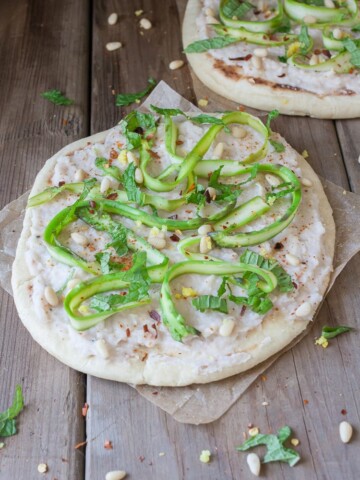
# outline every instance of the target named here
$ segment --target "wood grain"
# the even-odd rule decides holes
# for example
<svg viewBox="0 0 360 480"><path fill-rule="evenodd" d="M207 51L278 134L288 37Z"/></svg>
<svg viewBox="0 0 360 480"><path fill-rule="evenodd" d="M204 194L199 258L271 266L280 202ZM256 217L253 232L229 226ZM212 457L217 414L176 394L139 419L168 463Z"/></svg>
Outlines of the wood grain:
<svg viewBox="0 0 360 480"><path fill-rule="evenodd" d="M45 161L64 145L88 133L88 50L89 32L87 19L88 10L86 1L71 2L14 0L0 2L0 83L0 152L1 180L0 201L2 206L30 188L37 173ZM49 478L76 480L83 477L84 459L82 452L74 449L74 445L84 439L84 421L81 416L81 406L84 400L84 381L83 376L65 366L50 356L34 342L19 320L11 297L1 292L0 377L1 386L0 411L9 407L16 383L23 385L26 408L19 417L19 434L5 440L6 445L0 456L0 478L5 480L12 479L39 479L38 464L44 462L49 466ZM56 87L77 101L72 107L57 107L42 99L39 93Z"/></svg>

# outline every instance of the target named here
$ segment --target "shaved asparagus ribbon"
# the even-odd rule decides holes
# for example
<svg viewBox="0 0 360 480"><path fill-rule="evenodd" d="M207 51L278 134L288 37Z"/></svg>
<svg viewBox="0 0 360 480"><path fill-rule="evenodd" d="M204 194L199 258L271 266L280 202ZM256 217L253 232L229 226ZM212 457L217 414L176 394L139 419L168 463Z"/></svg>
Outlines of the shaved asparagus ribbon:
<svg viewBox="0 0 360 480"><path fill-rule="evenodd" d="M75 221L83 221L95 229L107 233L114 242L120 228L127 248L134 252L146 252L146 271L152 283L162 283L161 304L164 324L168 327L174 339L181 340L187 335L199 333L193 327L189 326L177 311L171 297L170 283L173 278L186 273L229 275L252 272L260 276L259 287L268 293L277 287L276 279L272 273L253 265L225 262L213 256L201 254L193 251L200 242L200 236L191 236L179 242L178 248L187 261L169 267L169 258L131 229L122 224L121 217L150 227L165 228L170 231L194 232L204 223L211 225L213 230L208 237L219 246L240 247L259 244L272 238L288 226L294 217L301 201L301 188L297 177L287 167L270 164L257 164L254 176L254 165L248 165L266 156L270 131L260 120L244 112L231 112L222 116L222 125L212 125L203 136L184 158L176 154L177 126L170 116L165 115L165 146L173 163L156 178L147 173L152 158L149 152L153 141L143 140L140 148L141 164L145 187L156 192L167 192L186 181L188 191L178 199L167 200L159 194L142 193L143 205L148 204L165 211L174 210L186 202L196 182L196 176L207 180L212 172L222 167L219 179L236 175L250 175L250 179L259 174L269 173L278 176L284 185L290 186L289 190L290 204L284 214L262 229L249 232L239 232L239 230L270 210L277 199L276 194L271 201L258 196L239 204L235 201L223 206L216 213L206 217L197 216L187 220L163 217L150 213L130 204L126 192L122 190L111 191L113 200L100 193L99 184L91 185L85 199L83 193L85 185L81 183L65 184L58 187L52 187L29 199L28 206L37 206L49 201L65 191L82 196L75 206L64 207L45 227L44 240L51 256L60 262L73 267L78 267L96 276L79 284L66 295L64 306L73 327L78 330L88 329L120 311L141 306L150 302L150 297L142 297L137 301L128 301L102 312L94 312L84 303L97 294L128 289L132 282L127 272L121 271L103 275L98 260L87 261L59 241L60 233ZM259 148L241 161L216 159L204 160L204 156L217 136L224 127L234 123L248 125L262 135L264 139ZM107 173L105 166L98 162L102 172ZM113 173L121 181L118 171L113 167ZM176 175L175 180L166 180L170 175Z"/></svg>

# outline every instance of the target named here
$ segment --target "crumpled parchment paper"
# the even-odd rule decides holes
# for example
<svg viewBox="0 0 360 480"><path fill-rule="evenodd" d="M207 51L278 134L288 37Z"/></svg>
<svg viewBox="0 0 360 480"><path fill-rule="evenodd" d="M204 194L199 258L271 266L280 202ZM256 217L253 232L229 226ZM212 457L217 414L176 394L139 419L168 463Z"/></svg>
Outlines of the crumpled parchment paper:
<svg viewBox="0 0 360 480"><path fill-rule="evenodd" d="M243 394L256 379L261 374L285 351L291 348L307 334L311 325L285 349L253 369L249 371L220 381L202 385L193 385L185 387L172 387L134 386L141 395L171 415L179 422L194 424L200 424L212 422L222 416ZM360 249L360 224L359 220L360 204L360 196L347 191L326 180L321 179L326 193L333 210L336 227L336 242L334 262L334 270L330 280L329 291L335 280L347 263ZM17 242L21 232L28 192L6 206L0 213L0 286L11 295L11 269L15 254ZM163 80L158 85L139 109L147 112L151 104L166 108L179 108L186 112L200 112L200 110L169 87Z"/></svg>

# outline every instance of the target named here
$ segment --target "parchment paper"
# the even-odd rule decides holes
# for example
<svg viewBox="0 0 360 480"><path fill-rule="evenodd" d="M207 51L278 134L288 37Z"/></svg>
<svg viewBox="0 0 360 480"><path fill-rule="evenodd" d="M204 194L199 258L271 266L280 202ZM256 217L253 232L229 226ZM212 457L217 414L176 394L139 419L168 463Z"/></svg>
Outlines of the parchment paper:
<svg viewBox="0 0 360 480"><path fill-rule="evenodd" d="M186 387L169 387L135 386L136 390L147 399L170 414L179 422L194 424L209 423L221 417L241 396L256 379L261 374L287 350L291 348L307 334L311 325L284 350L248 372L234 376L224 380L203 385L193 385ZM334 262L334 269L327 292L330 290L335 280L347 263L360 249L360 224L359 220L360 204L360 196L347 191L326 180L321 179L326 193L333 210L336 227L336 242ZM17 242L21 232L28 192L6 206L0 213L0 286L11 295L11 269L15 254ZM139 109L146 112L151 104L168 108L179 108L186 112L199 112L200 110L173 90L165 82L161 82Z"/></svg>

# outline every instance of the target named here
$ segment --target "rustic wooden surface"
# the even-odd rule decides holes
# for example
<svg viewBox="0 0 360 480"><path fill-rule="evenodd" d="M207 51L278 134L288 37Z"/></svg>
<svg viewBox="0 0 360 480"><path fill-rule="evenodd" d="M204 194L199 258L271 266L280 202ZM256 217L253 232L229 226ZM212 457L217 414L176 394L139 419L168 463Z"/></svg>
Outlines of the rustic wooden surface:
<svg viewBox="0 0 360 480"><path fill-rule="evenodd" d="M360 257L356 256L346 268L330 293L309 336L272 366L221 419L209 425L197 426L180 424L144 399L132 387L81 375L60 364L34 343L19 321L11 297L1 292L0 343L0 411L9 405L16 382L23 385L27 406L19 419L19 434L7 439L5 448L0 451L0 479L38 480L37 464L48 463L49 471L43 478L62 480L102 480L108 470L125 468L130 479L187 480L251 480L244 455L236 452L233 447L240 443L249 423L259 426L262 432L274 431L285 424L290 425L300 442L301 461L293 470L286 465L270 464L261 469L264 477L278 479L358 480L360 471L359 436L356 432L351 445L343 445L338 438L338 423L347 418L358 431L360 399L359 382L360 353L358 331L334 339L327 350L314 346L313 337L319 334L322 324L347 324L356 326L359 313L358 280L360 276ZM207 97L211 99L207 109L234 108L233 104L210 92L192 77L187 67L172 72L167 67L171 60L183 58L180 29L185 0L101 1L52 1L1 0L0 5L0 116L1 207L28 189L45 160L62 146L78 138L111 127L120 119L124 111L114 106L113 90L120 92L136 91L143 88L149 76L166 81L189 100ZM347 189L360 193L360 120L331 122L304 118L279 117L275 126L298 151L308 150L310 162L318 173ZM77 101L70 107L56 107L40 98L40 92L52 88L60 88ZM154 27L141 33L133 10L142 8ZM209 449L215 454L210 465L200 464L198 457L202 449ZM105 43L119 40L125 45L117 52L106 52ZM114 11L120 14L119 23L113 27L107 26L107 16ZM86 425L81 415L81 406L86 400L90 405ZM113 450L104 449L105 440L113 441ZM87 438L87 446L79 449L73 447Z"/></svg>

